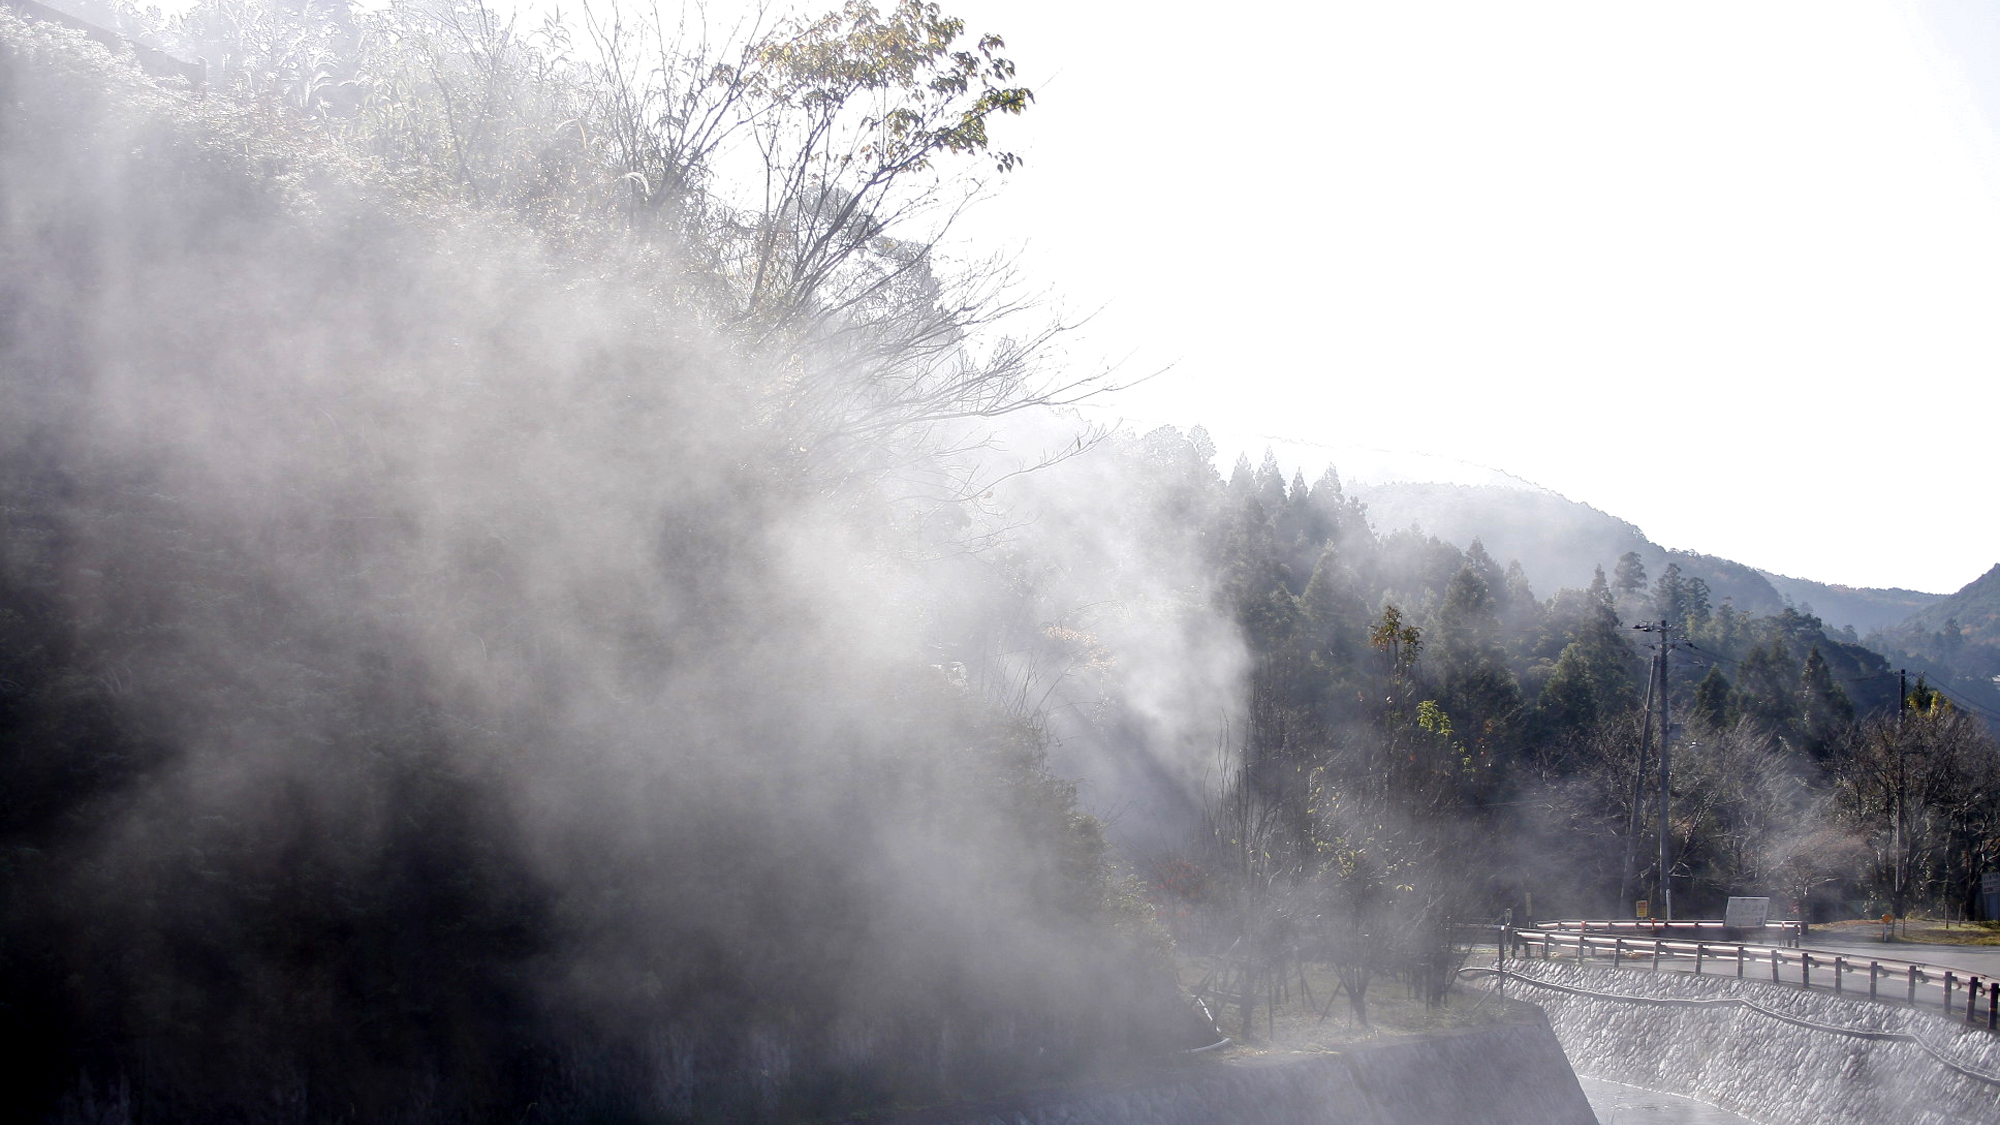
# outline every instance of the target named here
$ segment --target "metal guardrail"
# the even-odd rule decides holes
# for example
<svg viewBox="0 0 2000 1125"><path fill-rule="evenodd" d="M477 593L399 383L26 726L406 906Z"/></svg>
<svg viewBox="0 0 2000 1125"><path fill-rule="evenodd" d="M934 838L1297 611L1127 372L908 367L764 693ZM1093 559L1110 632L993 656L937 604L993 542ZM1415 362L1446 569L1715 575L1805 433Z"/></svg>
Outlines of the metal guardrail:
<svg viewBox="0 0 2000 1125"><path fill-rule="evenodd" d="M1532 929L1605 934L1628 933L1659 938L1678 936L1701 936L1711 932L1728 939L1727 935L1776 932L1783 945L1796 946L1805 933L1805 923L1798 920L1775 920L1756 928L1732 929L1725 921L1708 919L1673 921L1654 919L1634 920L1561 920L1536 922Z"/></svg>
<svg viewBox="0 0 2000 1125"><path fill-rule="evenodd" d="M1939 1006L1946 1015L1955 1015L1960 1009L1959 994L1962 990L1964 1021L2000 1032L2000 980L1983 982L1977 975L1965 977L1921 963L1888 958L1861 959L1828 951L1745 943L1659 938L1545 928L1503 930L1498 943L1500 959L1576 960L1609 960L1615 967L1629 968L1644 960L1652 971L1688 971L1707 976L1713 966L1742 979L1767 967L1772 984L1790 984L1785 972L1796 968L1799 988L1815 988L1814 970L1823 969L1820 987L1839 995L1863 996L1858 980L1850 987L1847 978L1866 973L1866 999L1879 1002L1903 1003L1915 1007Z"/></svg>

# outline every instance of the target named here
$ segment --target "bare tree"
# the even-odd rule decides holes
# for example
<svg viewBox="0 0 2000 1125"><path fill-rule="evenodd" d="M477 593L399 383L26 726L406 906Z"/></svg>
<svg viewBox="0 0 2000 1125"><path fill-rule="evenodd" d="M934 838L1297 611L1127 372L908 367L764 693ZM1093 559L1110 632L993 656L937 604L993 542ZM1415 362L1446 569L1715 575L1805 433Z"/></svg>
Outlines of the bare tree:
<svg viewBox="0 0 2000 1125"><path fill-rule="evenodd" d="M1872 883L1890 910L1900 916L1915 904L1939 907L1969 894L1979 867L1993 860L1996 802L2000 800L2000 748L1976 719L1939 700L1905 710L1898 719L1872 720L1853 729L1839 746L1831 763L1841 810L1866 834L1873 861Z"/></svg>

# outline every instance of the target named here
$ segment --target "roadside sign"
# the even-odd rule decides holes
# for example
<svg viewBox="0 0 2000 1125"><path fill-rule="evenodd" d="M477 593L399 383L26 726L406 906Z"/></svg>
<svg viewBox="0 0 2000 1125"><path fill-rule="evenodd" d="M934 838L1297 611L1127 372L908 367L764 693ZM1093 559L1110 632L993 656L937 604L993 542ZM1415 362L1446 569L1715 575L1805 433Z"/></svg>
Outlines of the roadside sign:
<svg viewBox="0 0 2000 1125"><path fill-rule="evenodd" d="M1760 929L1764 927L1768 919L1770 901L1768 897L1731 897L1726 901L1725 924L1730 929Z"/></svg>
<svg viewBox="0 0 2000 1125"><path fill-rule="evenodd" d="M1982 893L2000 893L2000 871L1982 873L1981 882Z"/></svg>
<svg viewBox="0 0 2000 1125"><path fill-rule="evenodd" d="M1649 917L1649 908L1650 904L1648 900L1636 900L1634 906L1635 917L1639 919L1645 919Z"/></svg>

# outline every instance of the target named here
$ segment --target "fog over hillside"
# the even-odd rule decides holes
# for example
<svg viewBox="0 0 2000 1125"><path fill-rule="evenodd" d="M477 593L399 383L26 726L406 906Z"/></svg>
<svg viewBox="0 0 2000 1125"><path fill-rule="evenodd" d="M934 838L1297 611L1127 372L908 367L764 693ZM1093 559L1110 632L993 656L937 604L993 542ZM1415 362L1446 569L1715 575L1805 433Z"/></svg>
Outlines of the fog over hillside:
<svg viewBox="0 0 2000 1125"><path fill-rule="evenodd" d="M1462 547L1478 537L1498 559L1519 559L1538 590L1587 587L1593 566L1611 567L1625 552L1636 552L1649 571L1657 574L1671 561L1687 574L1704 578L1716 598L1727 598L1745 612L1773 613L1788 605L1809 609L1835 628L1852 627L1859 635L1900 623L1945 596L1906 590L1857 589L1779 575L1699 552L1661 547L1628 521L1523 482L1469 483L1432 479L1442 474L1416 471L1408 478L1365 478L1351 487L1368 504L1370 521L1381 531L1415 527ZM1477 470L1467 470L1465 477L1481 476Z"/></svg>
<svg viewBox="0 0 2000 1125"><path fill-rule="evenodd" d="M581 50L562 24L524 31L480 5L199 0L180 17L116 10L176 58L216 49L205 75L0 7L0 794L0 1045L9 1115L44 1122L766 1122L859 1119L1176 1066L1227 1036L1269 1050L1276 1015L1320 1025L1334 1005L1359 1036L1392 995L1425 1027L1457 1016L1465 923L1546 914L1616 916L1668 892L1691 914L1760 893L1817 916L1962 908L2000 853L2000 756L1958 665L1905 688L1890 654L1792 606L1746 566L1653 546L1631 525L1536 489L1361 482L1332 467L1231 461L1200 425L1097 428L1079 406L1120 393L1115 374L1069 362L1066 325L1020 297L1004 262L945 256L934 241L962 201L1015 163L986 126L1032 110L1002 41L923 3L784 14L718 41L633 12ZM1659 798L1640 784L1665 738L1678 756ZM1676 811L1665 853L1643 846L1664 800ZM1338 980L1309 1010L1291 979ZM1908 640L1958 654L1943 627Z"/></svg>

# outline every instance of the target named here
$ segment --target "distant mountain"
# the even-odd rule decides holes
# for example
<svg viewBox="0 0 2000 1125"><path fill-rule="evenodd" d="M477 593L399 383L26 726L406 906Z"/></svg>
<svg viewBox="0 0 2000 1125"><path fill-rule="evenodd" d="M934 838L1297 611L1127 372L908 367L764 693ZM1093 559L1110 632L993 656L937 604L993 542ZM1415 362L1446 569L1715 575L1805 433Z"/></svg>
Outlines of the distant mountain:
<svg viewBox="0 0 2000 1125"><path fill-rule="evenodd" d="M1538 595L1545 597L1562 587L1582 588L1590 584L1593 566L1603 565L1608 573L1626 551L1638 551L1650 570L1664 565L1664 552L1648 540L1637 526L1544 489L1489 485L1389 482L1353 485L1351 491L1367 505L1369 521L1380 534L1412 527L1462 548L1479 537L1490 555L1502 563L1518 559Z"/></svg>
<svg viewBox="0 0 2000 1125"><path fill-rule="evenodd" d="M1872 633L1866 642L1896 663L1925 676L1931 686L1945 689L1953 702L1984 716L1996 732L2000 732L2000 564L1955 593L1935 600L1901 623Z"/></svg>
<svg viewBox="0 0 2000 1125"><path fill-rule="evenodd" d="M1905 590L1856 589L1775 575L1720 557L1661 547L1629 522L1540 487L1392 482L1356 484L1351 491L1367 505L1370 522L1381 533L1416 526L1427 534L1463 547L1476 537L1499 562L1519 560L1537 594L1544 597L1562 587L1587 587L1597 565L1610 576L1623 553L1636 551L1651 582L1671 563L1684 575L1707 583L1714 606L1728 599L1740 612L1775 614L1788 605L1807 606L1833 630L1852 625L1858 634L1888 627L1942 600L1940 596ZM1996 580L1994 608L2000 611L2000 580Z"/></svg>
<svg viewBox="0 0 2000 1125"><path fill-rule="evenodd" d="M1921 608L1902 622L1899 632L1912 631L1928 634L1943 631L1948 621L1956 621L1964 643L2000 647L2000 563L1983 575L1952 595L1939 598Z"/></svg>
<svg viewBox="0 0 2000 1125"><path fill-rule="evenodd" d="M1890 589L1860 588L1827 584L1760 571L1777 591L1796 605L1809 607L1831 627L1852 626L1858 633L1865 634L1897 625L1947 598L1943 595L1896 588Z"/></svg>

